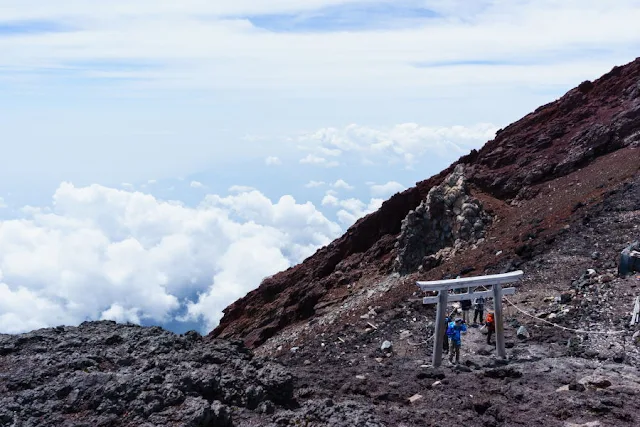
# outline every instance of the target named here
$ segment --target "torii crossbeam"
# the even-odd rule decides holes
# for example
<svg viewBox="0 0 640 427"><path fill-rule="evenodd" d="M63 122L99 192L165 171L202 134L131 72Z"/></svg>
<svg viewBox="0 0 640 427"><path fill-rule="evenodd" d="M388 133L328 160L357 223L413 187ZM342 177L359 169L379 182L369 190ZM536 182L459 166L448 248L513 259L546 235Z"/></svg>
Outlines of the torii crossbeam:
<svg viewBox="0 0 640 427"><path fill-rule="evenodd" d="M494 297L496 340L497 353L502 359L506 358L506 353L504 339L504 331L502 307L502 295L515 294L515 288L502 288L502 284L519 281L523 275L523 271L518 270L513 272L490 275L433 281L420 281L416 282L422 291L437 291L439 296L423 298L423 304L432 304L437 303L437 310L432 363L435 368L441 365L446 312L448 301L459 301L489 296ZM493 290L449 295L448 290L474 287L491 286Z"/></svg>

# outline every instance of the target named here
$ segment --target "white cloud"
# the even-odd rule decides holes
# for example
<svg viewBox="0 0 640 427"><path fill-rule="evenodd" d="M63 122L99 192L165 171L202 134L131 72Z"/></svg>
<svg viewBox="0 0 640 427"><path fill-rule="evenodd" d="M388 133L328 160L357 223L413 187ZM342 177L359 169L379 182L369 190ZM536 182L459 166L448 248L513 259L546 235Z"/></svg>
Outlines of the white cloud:
<svg viewBox="0 0 640 427"><path fill-rule="evenodd" d="M379 209L383 202L383 199L374 198L370 200L368 204L366 204L360 200L351 198L349 199L340 201L339 204L343 209L339 210L336 214L340 223L342 223L344 227L349 227L362 217Z"/></svg>
<svg viewBox="0 0 640 427"><path fill-rule="evenodd" d="M157 183L157 180L153 179L149 179L147 182L147 184L152 185Z"/></svg>
<svg viewBox="0 0 640 427"><path fill-rule="evenodd" d="M341 227L328 220L310 203L299 204L290 196L284 196L274 203L256 190L226 197L209 194L197 208L186 207L177 202L162 201L146 194L98 186L78 187L65 182L56 190L51 208L34 208L22 210L26 218L0 221L0 332L12 333L61 324L76 324L86 319L165 322L180 315L180 309L186 310L186 319L201 319L208 330L218 322L223 308L258 285L261 279L303 260L321 246L329 243L341 233Z"/></svg>
<svg viewBox="0 0 640 427"><path fill-rule="evenodd" d="M330 194L326 194L323 198L321 202L322 206L338 206L339 204L339 199L334 195Z"/></svg>
<svg viewBox="0 0 640 427"><path fill-rule="evenodd" d="M498 83L518 84L545 83L553 76L555 82L574 82L609 68L622 57L631 59L640 36L633 28L640 18L640 3L636 0L620 0L606 4L593 0L559 2L554 0L480 1L473 7L450 7L462 3L430 0L420 4L444 14L442 18L429 19L428 25L414 25L415 17L407 16L407 25L389 29L361 31L308 32L301 34L270 32L256 27L243 15L295 13L314 10L329 5L340 5L357 0L273 1L211 2L184 0L177 4L147 0L112 0L107 8L73 0L62 0L43 6L41 0L4 0L0 17L4 22L33 20L74 23L77 28L74 32L49 34L27 34L3 39L0 43L3 52L0 65L14 71L13 79L28 78L20 73L52 69L69 70L68 62L135 58L161 64L157 67L126 69L92 67L75 71L92 80L138 78L163 87L237 88L307 89L321 94L328 89L366 92L371 90L421 92L460 85ZM421 68L415 64L433 64Z"/></svg>
<svg viewBox="0 0 640 427"><path fill-rule="evenodd" d="M230 187L229 186L228 191L232 193L244 193L248 192L257 191L254 187L248 186L238 185L234 185Z"/></svg>
<svg viewBox="0 0 640 427"><path fill-rule="evenodd" d="M127 190L133 190L134 188L134 187L131 183L127 183L125 182L121 184L121 187Z"/></svg>
<svg viewBox="0 0 640 427"><path fill-rule="evenodd" d="M198 181L191 181L190 183L190 187L192 188L196 188L201 189L205 188L205 185Z"/></svg>
<svg viewBox="0 0 640 427"><path fill-rule="evenodd" d="M339 162L335 161L329 161L325 158L312 154L310 154L303 158L298 161L302 164L309 164L323 166L327 168L330 168L339 166Z"/></svg>
<svg viewBox="0 0 640 427"><path fill-rule="evenodd" d="M498 126L486 123L482 123L468 127L464 126L436 127L423 126L413 123L407 123L384 129L380 129L352 124L342 129L332 128L326 128L307 133L300 136L301 149L319 152L332 147L339 147L343 153L358 156L362 161L372 165L374 159L382 163L403 163L408 166L415 164L420 157L427 156L434 156L446 157L452 154L457 155L466 154L471 148L479 148L486 142L494 137ZM323 164L327 160L313 153L304 158L304 163Z"/></svg>
<svg viewBox="0 0 640 427"><path fill-rule="evenodd" d="M265 160L265 164L269 166L274 166L281 165L282 163L282 161L276 156L267 156Z"/></svg>
<svg viewBox="0 0 640 427"><path fill-rule="evenodd" d="M375 183L370 185L371 194L376 197L387 198L396 193L402 191L407 188L403 185L399 183L394 181L390 181L385 184L376 185Z"/></svg>
<svg viewBox="0 0 640 427"><path fill-rule="evenodd" d="M323 181L316 181L312 180L305 184L306 189L307 188L315 188L320 187L325 185L325 182Z"/></svg>
<svg viewBox="0 0 640 427"><path fill-rule="evenodd" d="M0 209L4 208L8 207L7 206L3 197L0 197Z"/></svg>
<svg viewBox="0 0 640 427"><path fill-rule="evenodd" d="M130 322L140 324L139 309L136 308L126 309L119 304L113 303L109 309L102 312L100 316L100 320L112 320L121 323Z"/></svg>
<svg viewBox="0 0 640 427"><path fill-rule="evenodd" d="M352 190L355 188L354 187L350 185L345 181L341 179L338 179L333 185L334 188L339 188L347 190Z"/></svg>

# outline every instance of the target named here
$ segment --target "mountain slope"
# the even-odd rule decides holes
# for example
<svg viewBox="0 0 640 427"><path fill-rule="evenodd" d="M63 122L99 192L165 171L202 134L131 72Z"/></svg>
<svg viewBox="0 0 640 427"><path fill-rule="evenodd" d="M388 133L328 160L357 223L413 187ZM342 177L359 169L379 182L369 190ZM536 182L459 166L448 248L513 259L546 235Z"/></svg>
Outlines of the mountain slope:
<svg viewBox="0 0 640 427"><path fill-rule="evenodd" d="M372 282L388 280L397 254L396 244L405 217L421 203L459 164L463 166L469 194L481 202L485 211L494 219L486 231L486 238L476 245L480 252L470 257L469 245L454 247L437 261L435 268L432 262L423 265L421 278L437 278L471 269L477 273L499 269L529 258L541 250L540 243L550 239L567 224L584 203L597 203L605 193L626 179L636 176L640 162L636 148L640 143L640 58L624 66L617 67L593 82L585 81L556 101L548 104L498 132L495 139L460 159L444 171L391 198L377 211L358 221L340 238L318 251L302 263L264 280L259 287L227 308L220 324L212 333L213 337L242 339L251 347L257 347L287 328L313 318L343 303L355 292L370 286ZM623 149L625 154L618 156L605 176L581 175L579 171L598 160ZM411 294L411 276L404 280L398 278L400 285L383 285L401 298ZM568 192L549 191L551 181L557 186L572 186ZM493 256L500 250L501 257Z"/></svg>

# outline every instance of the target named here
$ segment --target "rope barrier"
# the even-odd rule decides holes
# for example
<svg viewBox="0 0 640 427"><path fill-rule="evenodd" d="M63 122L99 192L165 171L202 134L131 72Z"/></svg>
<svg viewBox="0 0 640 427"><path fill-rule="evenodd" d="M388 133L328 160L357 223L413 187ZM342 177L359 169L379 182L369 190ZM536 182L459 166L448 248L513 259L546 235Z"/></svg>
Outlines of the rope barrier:
<svg viewBox="0 0 640 427"><path fill-rule="evenodd" d="M628 332L624 330L614 331L591 331L575 329L562 326L557 324L535 316L523 310L517 306L507 298L503 297L507 302L517 310L523 314L534 319L550 325L557 328L577 333L594 334L618 334L625 333Z"/></svg>
<svg viewBox="0 0 640 427"><path fill-rule="evenodd" d="M434 338L435 334L434 333L431 337L426 340L423 341L418 343L412 343L411 341L407 340L407 343L412 346L417 346L428 343L430 340Z"/></svg>

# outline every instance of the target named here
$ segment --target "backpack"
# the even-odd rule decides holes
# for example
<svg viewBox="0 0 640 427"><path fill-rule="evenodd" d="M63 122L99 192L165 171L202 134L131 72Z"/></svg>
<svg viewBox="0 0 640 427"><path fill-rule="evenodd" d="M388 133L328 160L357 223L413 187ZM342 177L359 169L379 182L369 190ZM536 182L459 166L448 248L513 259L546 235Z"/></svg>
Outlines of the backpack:
<svg viewBox="0 0 640 427"><path fill-rule="evenodd" d="M494 317L493 313L489 313L487 314L486 323L493 324L494 322Z"/></svg>
<svg viewBox="0 0 640 427"><path fill-rule="evenodd" d="M450 323L447 328L446 335L449 337L453 337L454 333L455 333L454 328Z"/></svg>

